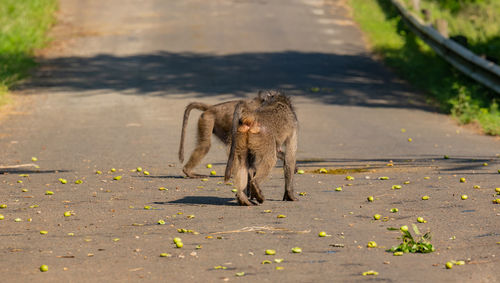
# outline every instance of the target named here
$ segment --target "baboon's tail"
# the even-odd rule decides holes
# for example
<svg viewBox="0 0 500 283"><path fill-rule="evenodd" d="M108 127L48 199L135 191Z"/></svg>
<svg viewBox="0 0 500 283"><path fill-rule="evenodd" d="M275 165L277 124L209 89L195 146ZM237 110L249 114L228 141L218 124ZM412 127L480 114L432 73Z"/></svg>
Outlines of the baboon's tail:
<svg viewBox="0 0 500 283"><path fill-rule="evenodd" d="M203 111L205 111L211 106L206 104L197 102L194 102L187 105L185 110L184 112L182 128L181 135L180 145L178 154L179 158L179 160L182 164L184 161L184 146L185 134L189 115L192 109L197 109Z"/></svg>

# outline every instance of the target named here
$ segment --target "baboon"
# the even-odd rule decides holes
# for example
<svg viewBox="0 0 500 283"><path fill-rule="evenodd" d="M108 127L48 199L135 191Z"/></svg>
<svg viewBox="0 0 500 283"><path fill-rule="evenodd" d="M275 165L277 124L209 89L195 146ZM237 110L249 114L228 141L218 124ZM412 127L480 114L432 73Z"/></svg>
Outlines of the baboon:
<svg viewBox="0 0 500 283"><path fill-rule="evenodd" d="M184 113L178 157L180 162L184 163L184 146L185 134L189 115L192 109L197 109L203 111L198 121L197 141L196 146L187 163L183 166L183 171L187 176L192 178L199 177L203 177L203 175L193 173L193 169L198 165L208 152L211 146L211 137L212 133L226 145L229 146L231 142L231 132L233 115L236 105L240 102L244 101L246 106L250 109L255 109L260 106L263 101L270 99L271 93L259 92L256 98L245 100L235 100L221 103L214 105L210 105L198 102L194 102L187 105Z"/></svg>
<svg viewBox="0 0 500 283"><path fill-rule="evenodd" d="M232 132L232 141L225 173L225 182L234 174L237 191L236 196L239 204L248 206L255 203L249 201L254 198L260 203L264 202L264 197L260 188L262 181L267 177L277 161L277 156L283 155L284 167L285 189L283 201L297 201L293 189L293 174L295 170L296 162L297 138L298 121L293 107L289 98L280 92L272 91L270 98L262 102L260 107L254 108L245 101L241 101L236 105L233 117ZM246 188L246 194L242 191ZM250 195L250 200L246 197Z"/></svg>

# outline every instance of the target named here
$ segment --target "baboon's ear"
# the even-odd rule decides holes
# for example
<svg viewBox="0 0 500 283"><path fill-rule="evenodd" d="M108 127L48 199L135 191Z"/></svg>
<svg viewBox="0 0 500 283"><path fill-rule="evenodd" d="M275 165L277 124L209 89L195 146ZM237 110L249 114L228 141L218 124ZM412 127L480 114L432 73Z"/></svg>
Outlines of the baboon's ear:
<svg viewBox="0 0 500 283"><path fill-rule="evenodd" d="M259 90L258 93L258 98L262 100L266 99L264 98L266 97L263 97L264 90L263 92L263 90Z"/></svg>

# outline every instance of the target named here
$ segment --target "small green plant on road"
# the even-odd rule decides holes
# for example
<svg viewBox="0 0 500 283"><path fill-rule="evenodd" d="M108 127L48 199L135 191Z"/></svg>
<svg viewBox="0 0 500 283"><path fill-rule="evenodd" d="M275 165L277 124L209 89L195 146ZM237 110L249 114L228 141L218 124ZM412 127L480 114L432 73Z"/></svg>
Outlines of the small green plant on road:
<svg viewBox="0 0 500 283"><path fill-rule="evenodd" d="M422 237L421 234L416 225L412 224L413 229L416 236L420 237L416 240L409 231L407 226L403 226L399 229L395 228L388 228L388 230L400 230L402 234L401 238L402 242L399 246L394 246L386 251L392 252L396 255L401 255L395 253L430 253L436 250L430 242L431 238L430 232L425 233Z"/></svg>

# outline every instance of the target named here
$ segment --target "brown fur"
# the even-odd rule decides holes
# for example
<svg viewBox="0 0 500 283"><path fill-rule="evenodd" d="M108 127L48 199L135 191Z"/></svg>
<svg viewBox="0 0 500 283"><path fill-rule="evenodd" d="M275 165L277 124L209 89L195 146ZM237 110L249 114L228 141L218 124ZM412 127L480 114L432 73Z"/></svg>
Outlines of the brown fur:
<svg viewBox="0 0 500 283"><path fill-rule="evenodd" d="M289 98L278 92L273 92L273 96L257 108L253 108L243 101L237 104L233 115L232 136L232 142L224 179L227 181L234 174L237 191L237 200L240 205L253 205L247 197L256 198L259 203L265 201L260 186L275 165L280 151L283 156L284 164L285 190L283 200L292 201L297 200L293 192L293 174L295 170L296 158L298 121L294 110ZM246 195L242 192L244 188L248 189ZM283 144L287 150L282 152Z"/></svg>

